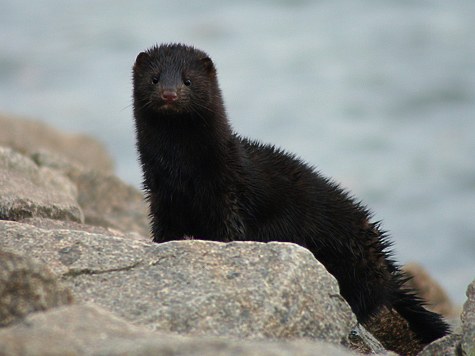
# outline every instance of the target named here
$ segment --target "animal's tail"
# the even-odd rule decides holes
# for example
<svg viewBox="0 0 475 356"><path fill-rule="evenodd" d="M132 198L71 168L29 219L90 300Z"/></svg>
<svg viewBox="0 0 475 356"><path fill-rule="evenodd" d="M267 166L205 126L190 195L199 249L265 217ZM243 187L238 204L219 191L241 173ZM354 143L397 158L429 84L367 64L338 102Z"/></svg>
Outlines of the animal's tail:
<svg viewBox="0 0 475 356"><path fill-rule="evenodd" d="M396 300L392 307L409 323L409 329L415 333L422 344L427 344L450 333L450 326L444 321L442 316L438 314L425 309L423 301L412 291L404 289L399 289L396 296Z"/></svg>

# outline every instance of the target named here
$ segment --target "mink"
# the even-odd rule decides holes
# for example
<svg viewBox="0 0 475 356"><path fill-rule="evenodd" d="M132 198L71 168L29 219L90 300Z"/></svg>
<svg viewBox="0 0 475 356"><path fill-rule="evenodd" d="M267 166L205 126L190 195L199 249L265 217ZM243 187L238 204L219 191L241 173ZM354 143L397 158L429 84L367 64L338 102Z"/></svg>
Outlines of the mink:
<svg viewBox="0 0 475 356"><path fill-rule="evenodd" d="M188 238L218 241L278 241L295 243L310 250L314 255L338 281L341 294L349 304L361 324L369 323L384 308L394 310L405 319L422 345L448 334L449 327L438 314L428 311L414 292L402 286L407 278L393 259L388 236L372 218L370 211L346 191L297 157L271 145L241 137L233 131L228 120L217 78L215 65L206 53L191 46L180 44L164 44L155 46L139 54L133 67L133 102L137 144L144 180L143 184L150 207L152 239L157 243Z"/></svg>

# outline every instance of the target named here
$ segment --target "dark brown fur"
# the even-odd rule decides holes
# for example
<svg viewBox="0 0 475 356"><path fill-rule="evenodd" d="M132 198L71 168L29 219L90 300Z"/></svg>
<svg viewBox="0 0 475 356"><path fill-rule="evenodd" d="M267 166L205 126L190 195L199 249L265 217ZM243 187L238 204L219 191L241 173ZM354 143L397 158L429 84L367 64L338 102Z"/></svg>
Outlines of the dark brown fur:
<svg viewBox="0 0 475 356"><path fill-rule="evenodd" d="M343 190L296 157L273 147L240 137L233 133L227 119L213 63L206 53L188 46L173 44L154 47L139 54L133 69L134 93L134 109L137 137L137 144L144 175L144 186L149 198L154 242L161 242L183 239L185 235L198 239L221 241L249 240L256 241L282 241L296 243L309 249L338 280L342 295L348 302L361 323L368 323L382 308L395 309L405 319L423 344L447 334L448 327L438 314L427 311L412 293L402 288L404 277L388 252L389 243L377 224L371 223L369 211Z"/></svg>

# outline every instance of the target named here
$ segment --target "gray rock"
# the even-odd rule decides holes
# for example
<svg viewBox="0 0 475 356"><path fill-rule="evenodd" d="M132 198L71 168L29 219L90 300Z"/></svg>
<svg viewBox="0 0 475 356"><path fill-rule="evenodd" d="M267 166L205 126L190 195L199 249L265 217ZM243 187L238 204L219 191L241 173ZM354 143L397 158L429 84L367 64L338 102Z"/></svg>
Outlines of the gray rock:
<svg viewBox="0 0 475 356"><path fill-rule="evenodd" d="M77 190L74 184L64 177L45 167L40 168L30 159L8 148L0 147L0 219L11 220L18 220L30 217L41 217L80 222L84 221L83 214L76 200Z"/></svg>
<svg viewBox="0 0 475 356"><path fill-rule="evenodd" d="M65 133L41 122L9 115L0 115L0 146L4 146L9 147L20 153L27 155L39 150L45 150L59 154L66 157L70 160L99 171L112 172L114 164L111 158L101 143L96 140L83 135Z"/></svg>
<svg viewBox="0 0 475 356"><path fill-rule="evenodd" d="M123 182L111 173L103 172L93 169L83 167L59 155L48 152L40 151L32 154L32 158L40 166L50 168L67 177L78 187L78 202L84 213L86 224L115 229L124 232L134 231L144 236L150 236L148 209L142 193L135 188Z"/></svg>
<svg viewBox="0 0 475 356"><path fill-rule="evenodd" d="M25 258L7 251L0 250L0 327L22 319L23 317L32 312L37 311L44 310L61 305L71 303L73 300L71 292L66 288L52 275L48 269Z"/></svg>
<svg viewBox="0 0 475 356"><path fill-rule="evenodd" d="M349 307L340 295L336 281L313 256L309 251L296 245L283 243L258 243L246 242L222 243L198 241L177 241L158 245L158 256L150 261L150 268L146 268L140 275L148 289L142 288L136 305L125 303L119 308L137 316L133 320L151 325L155 328L196 335L209 334L254 339L274 338L285 339L298 337L319 338L330 342L347 344L347 337L356 320ZM123 288L120 293L135 294L128 285L136 277L129 273L121 273L120 282ZM97 276L86 275L79 277L87 281L97 280ZM100 304L97 293L94 300Z"/></svg>
<svg viewBox="0 0 475 356"><path fill-rule="evenodd" d="M60 229L40 229L28 224L11 221L0 221L0 248L15 252L22 255L26 255L35 260L47 264L52 273L59 276L63 275L87 273L91 271L99 273L105 273L123 268L127 269L143 260L140 254L146 252L144 246L149 245L146 240L138 235L125 237L119 237L99 235L78 230Z"/></svg>
<svg viewBox="0 0 475 356"><path fill-rule="evenodd" d="M417 356L461 356L458 350L462 336L459 334L451 334L437 340L433 342L424 348Z"/></svg>
<svg viewBox="0 0 475 356"><path fill-rule="evenodd" d="M106 174L90 170L86 170L79 172L72 172L67 175L77 185L79 192L78 201L84 212L85 216L85 221L87 224L116 229L125 232L134 231L144 236L150 236L150 227L148 215L148 209L142 193L133 187L124 183L118 178L111 174Z"/></svg>
<svg viewBox="0 0 475 356"><path fill-rule="evenodd" d="M146 242L150 242L152 240L148 237L145 237L135 232L125 233L119 230L97 226L92 225L88 225L67 221L56 220L44 218L27 218L19 221L19 222L30 225L47 230L62 230L83 231L95 234L111 236L115 236L133 239L140 239Z"/></svg>
<svg viewBox="0 0 475 356"><path fill-rule="evenodd" d="M24 323L0 330L0 354L6 356L74 355L105 356L125 355L130 356L233 356L292 356L296 355L307 356L356 356L357 354L337 346L320 342L315 343L301 340L287 343L279 342L258 342L240 341L207 337L194 338L165 333L153 332L148 328L133 325L94 305L72 305L28 316Z"/></svg>
<svg viewBox="0 0 475 356"><path fill-rule="evenodd" d="M35 228L29 225L5 221L0 223L0 231L4 237L0 244L45 261L54 273L62 274L66 284L70 286L78 301L92 301L129 320L161 330L193 335L210 335L254 339L280 339L301 338L322 339L330 342L348 344L347 336L357 322L349 306L339 294L337 282L314 257L308 250L290 243L268 243L244 242L222 243L206 241L175 241L162 244L147 243L142 239L134 239L93 234L82 231L50 230Z"/></svg>
<svg viewBox="0 0 475 356"><path fill-rule="evenodd" d="M475 280L468 287L466 294L468 298L463 307L463 311L461 317L461 327L457 329L454 333L437 340L426 347L418 356L475 356Z"/></svg>
<svg viewBox="0 0 475 356"><path fill-rule="evenodd" d="M469 286L467 290L466 294L468 298L463 307L463 311L461 316L462 326L462 332L463 336L461 342L461 349L463 355L475 356L475 280Z"/></svg>

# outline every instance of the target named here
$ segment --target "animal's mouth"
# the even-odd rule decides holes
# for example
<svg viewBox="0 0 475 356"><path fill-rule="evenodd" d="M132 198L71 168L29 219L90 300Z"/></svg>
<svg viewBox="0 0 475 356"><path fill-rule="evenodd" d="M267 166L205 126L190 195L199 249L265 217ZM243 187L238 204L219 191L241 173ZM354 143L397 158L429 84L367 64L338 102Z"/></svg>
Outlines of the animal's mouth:
<svg viewBox="0 0 475 356"><path fill-rule="evenodd" d="M164 102L160 107L161 110L170 111L179 111L179 109L178 105L175 104L177 103Z"/></svg>

